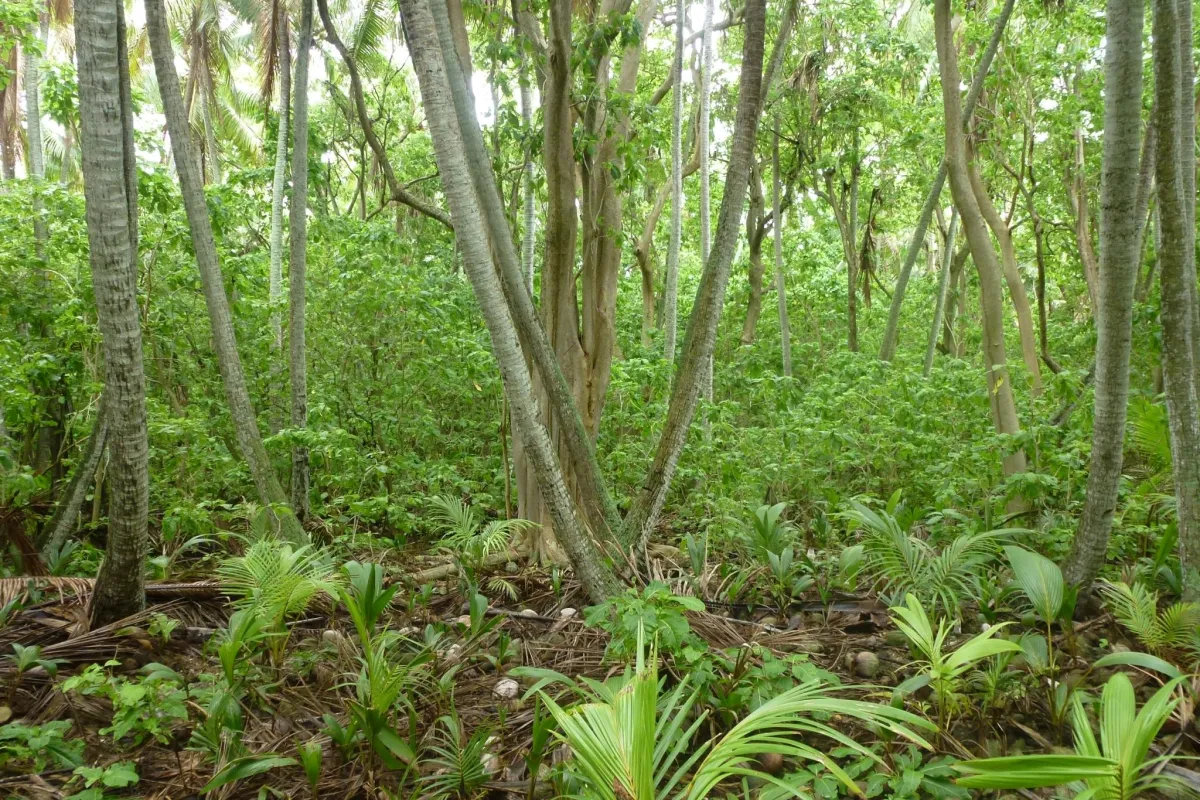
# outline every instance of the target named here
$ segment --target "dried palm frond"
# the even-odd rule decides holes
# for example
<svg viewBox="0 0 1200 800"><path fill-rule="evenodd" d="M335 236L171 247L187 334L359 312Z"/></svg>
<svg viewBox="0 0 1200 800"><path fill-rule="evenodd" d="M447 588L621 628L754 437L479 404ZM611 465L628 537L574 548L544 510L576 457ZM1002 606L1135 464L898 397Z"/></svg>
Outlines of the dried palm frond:
<svg viewBox="0 0 1200 800"><path fill-rule="evenodd" d="M60 602L65 601L66 595L70 594L85 600L94 588L95 579L89 578L48 576L17 576L19 577L0 578L0 608L14 602L26 602L35 591L58 591Z"/></svg>

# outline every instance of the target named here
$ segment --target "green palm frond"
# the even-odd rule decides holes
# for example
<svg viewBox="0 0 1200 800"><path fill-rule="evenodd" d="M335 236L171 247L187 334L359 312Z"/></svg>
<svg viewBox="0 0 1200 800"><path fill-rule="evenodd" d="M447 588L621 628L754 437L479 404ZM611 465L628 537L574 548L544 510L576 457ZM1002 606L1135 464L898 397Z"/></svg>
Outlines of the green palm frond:
<svg viewBox="0 0 1200 800"><path fill-rule="evenodd" d="M338 579L328 552L307 545L298 547L269 538L263 538L251 544L243 555L226 559L217 567L217 575L225 591L237 597L237 606L257 608L269 618L277 622L305 611L318 594L334 594Z"/></svg>
<svg viewBox="0 0 1200 800"><path fill-rule="evenodd" d="M457 714L441 716L438 721L444 726L435 733L434 742L429 748L430 754L425 759L429 765L435 767L435 771L422 779L428 788L430 796L434 798L455 797L473 797L488 778L485 760L490 731L485 727L478 727L468 738Z"/></svg>
<svg viewBox="0 0 1200 800"><path fill-rule="evenodd" d="M1160 612L1158 594L1141 583L1128 584L1120 582L1102 584L1101 590L1108 608L1115 618L1127 629L1149 650L1160 655L1168 655L1182 651L1200 651L1200 604L1185 602L1176 603Z"/></svg>
<svg viewBox="0 0 1200 800"><path fill-rule="evenodd" d="M356 60L369 61L378 56L381 45L393 28L392 18L387 13L387 8L383 0L367 0L347 42L347 46Z"/></svg>

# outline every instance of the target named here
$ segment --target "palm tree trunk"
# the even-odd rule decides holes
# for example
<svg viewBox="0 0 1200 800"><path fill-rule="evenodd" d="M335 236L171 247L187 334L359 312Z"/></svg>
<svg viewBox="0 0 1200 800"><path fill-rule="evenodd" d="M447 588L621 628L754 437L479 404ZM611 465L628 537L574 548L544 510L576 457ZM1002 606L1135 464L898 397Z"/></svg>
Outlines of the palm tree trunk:
<svg viewBox="0 0 1200 800"><path fill-rule="evenodd" d="M675 49L672 69L674 74L671 153L671 212L669 245L664 282L664 358L673 364L676 356L678 317L678 275L681 245L683 204L682 183L682 123L683 93L682 80L685 6L682 0L676 0Z"/></svg>
<svg viewBox="0 0 1200 800"><path fill-rule="evenodd" d="M699 91L699 121L697 133L700 158L700 202L701 262L706 262L709 256L711 240L711 221L710 153L711 102L710 93L712 62L712 32L714 0L705 0L704 20L701 35L701 57ZM710 354L705 370L703 395L707 403L711 404L713 400L713 384L714 356ZM709 436L709 420L705 412L703 423L705 434Z"/></svg>
<svg viewBox="0 0 1200 800"><path fill-rule="evenodd" d="M45 177L43 140L40 105L40 56L35 47L25 52L25 82L27 125L27 145L30 174L37 182L41 182ZM39 258L43 258L47 233L46 225L42 214L43 204L40 187L35 187L33 198L33 209L36 252ZM48 13L44 8L39 16L38 34L40 42L45 43L47 39L49 19Z"/></svg>
<svg viewBox="0 0 1200 800"><path fill-rule="evenodd" d="M534 267L536 232L534 185L535 172L530 146L527 140L523 148L522 190L523 194L523 207L522 264L530 296L534 294ZM522 54L521 67L520 98L522 121L524 132L527 138L532 129L532 112L533 102L525 56Z"/></svg>
<svg viewBox="0 0 1200 800"><path fill-rule="evenodd" d="M1183 193L1187 183L1183 175L1184 156L1181 106L1192 100L1182 93L1180 39L1181 16L1178 0L1154 0L1153 49L1158 134L1156 178L1162 227L1161 279L1163 371L1173 467L1185 597L1194 600L1200 593L1200 403L1197 398L1194 350L1195 286L1194 254L1188 251L1189 204Z"/></svg>
<svg viewBox="0 0 1200 800"><path fill-rule="evenodd" d="M283 367L283 333L280 307L282 302L283 220L283 204L287 183L288 141L291 74L288 16L285 5L278 3L275 11L276 17L277 72L279 81L278 122L272 193L269 276L269 301L272 309L270 320L273 354L270 367L269 418L272 432L278 432L281 415L276 404L279 377Z"/></svg>
<svg viewBox="0 0 1200 800"><path fill-rule="evenodd" d="M1132 338L1133 294L1138 268L1144 209L1139 209L1139 159L1141 127L1143 9L1142 0L1107 0L1106 24L1103 160L1101 187L1100 255L1095 384L1095 411L1087 493L1084 511L1064 571L1065 580L1085 591L1104 565L1122 469Z"/></svg>
<svg viewBox="0 0 1200 800"><path fill-rule="evenodd" d="M736 119L730 147L729 163L712 251L705 265L691 315L664 425L651 466L625 520L623 540L628 543L640 543L656 523L664 502L696 408L704 364L712 353L729 278L730 268L736 248L754 152L761 99L765 0L747 0L744 15L744 40Z"/></svg>
<svg viewBox="0 0 1200 800"><path fill-rule="evenodd" d="M749 185L749 199L746 223L746 235L748 243L748 290L747 309L741 336L741 344L748 345L753 343L762 306L764 265L762 259L762 241L765 234L763 215L764 203L761 170L756 161L753 165Z"/></svg>
<svg viewBox="0 0 1200 800"><path fill-rule="evenodd" d="M188 131L163 0L148 0L145 5L147 30L169 135L210 321L217 358L237 440L261 501L278 509L282 534L289 539L301 542L307 538L294 513L287 505L287 497L279 482L264 446L250 398L238 350L202 184Z"/></svg>
<svg viewBox="0 0 1200 800"><path fill-rule="evenodd" d="M223 178L218 156L214 122L211 105L211 86L209 92L205 92L201 98L201 110L204 130L205 152L205 161L209 182L215 184L223 183Z"/></svg>
<svg viewBox="0 0 1200 800"><path fill-rule="evenodd" d="M890 361L894 357L897 344L900 311L910 277L947 177L947 166L944 158L927 195L911 239L894 289L880 352L880 360ZM991 38L981 58L964 104L962 124L967 125L972 116L983 86L1015 4L1015 0L1006 0L993 27Z"/></svg>
<svg viewBox="0 0 1200 800"><path fill-rule="evenodd" d="M954 242L957 230L958 220L957 209L952 209L951 218L946 236L933 317L926 349L923 370L923 375L926 379L930 377L936 346L941 329L949 285L952 264L954 253Z"/></svg>
<svg viewBox="0 0 1200 800"><path fill-rule="evenodd" d="M92 431L82 456L69 483L58 504L47 528L50 532L42 548L43 559L47 558L62 546L73 531L87 492L105 451L109 430L109 420L105 408L105 398L101 394Z"/></svg>
<svg viewBox="0 0 1200 800"><path fill-rule="evenodd" d="M460 129L456 103L463 103L464 90L454 90L455 77L461 78L447 19L435 23L435 15L445 15L444 5L432 12L425 0L400 0L410 50L415 65L440 172L451 210L464 265L485 319L510 405L514 424L537 479L538 487L561 540L589 597L599 602L618 590L619 583L578 521L547 431L538 418L538 407L522 350L490 249L480 199L471 173L464 139L473 133ZM490 174L485 177L493 188Z"/></svg>
<svg viewBox="0 0 1200 800"><path fill-rule="evenodd" d="M137 182L134 162L132 112L123 6L119 0L84 0L75 5L75 29L80 93L90 101L80 104L80 125L90 262L105 364L105 394L111 406L109 444L111 471L107 551L97 579L90 610L92 625L103 625L136 612L144 606L144 559L146 554L149 482L144 370L137 292Z"/></svg>
<svg viewBox="0 0 1200 800"><path fill-rule="evenodd" d="M982 213L971 186L965 138L960 124L962 117L959 95L960 78L952 36L950 0L935 0L935 34L940 64L946 136L946 159L951 190L979 277L985 359L989 395L992 399L993 421L997 432L1016 435L1020 429L1010 378L1008 374L1003 327L1003 294L998 260ZM1004 474L1008 475L1026 471L1026 459L1022 449L1004 457Z"/></svg>
<svg viewBox="0 0 1200 800"><path fill-rule="evenodd" d="M292 191L289 222L290 264L289 285L289 323L291 403L291 427L302 432L307 426L307 377L305 337L307 226L308 196L308 74L310 49L312 44L313 0L302 0L301 23L297 48L295 79L294 136L292 166ZM307 446L301 443L293 445L292 454L291 505L302 522L309 514L309 454Z"/></svg>
<svg viewBox="0 0 1200 800"><path fill-rule="evenodd" d="M781 190L779 147L779 119L776 115L772 152L773 180L773 229L776 290L778 297L778 309L781 333L782 359L782 372L785 377L792 377L791 336L788 312L786 286L783 268Z"/></svg>

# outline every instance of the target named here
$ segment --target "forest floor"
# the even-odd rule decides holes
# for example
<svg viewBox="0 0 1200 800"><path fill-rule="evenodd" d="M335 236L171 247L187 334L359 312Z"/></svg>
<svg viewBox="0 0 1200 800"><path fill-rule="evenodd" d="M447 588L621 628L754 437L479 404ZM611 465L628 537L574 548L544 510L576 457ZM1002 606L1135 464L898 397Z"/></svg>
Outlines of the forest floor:
<svg viewBox="0 0 1200 800"><path fill-rule="evenodd" d="M361 660L352 619L329 597L318 598L299 619L288 621L286 644L253 667L243 701L240 744L215 743L217 758L194 745L206 715L212 716L213 676L223 671L216 645L235 608L215 581L151 585L145 612L101 629L86 631L86 579L54 580L55 588L43 585L0 632L0 652L38 645L41 659L54 665L17 671L15 660L0 662L0 679L8 697L0 715L41 727L62 720L84 745L83 762L101 767L133 762L140 780L133 786L96 784L95 794L85 793L76 771L43 758L32 771L0 770L0 797L97 800L107 797L188 798L366 798L407 796L446 797L421 782L447 770L442 760L419 758L399 771L332 739L330 721L346 724ZM600 680L623 669L606 656L610 634L584 623L586 598L577 585L556 580L544 569L509 564L495 573L509 588L484 609L471 609L452 575L418 593L408 581L379 619L379 626L428 645L437 690L412 692L412 725L427 741L442 717L453 713L463 744L471 731L488 730L482 761L487 774L465 795L515 799L553 794L547 780L531 784L526 764L535 725L530 677L508 678L514 666L534 667ZM687 613L692 632L710 648L734 654L740 669L774 663L776 674L803 662L834 675L849 695L889 702L893 689L913 674L913 654L877 597L840 596L828 604L804 601L784 610L707 603L708 611ZM990 753L1053 751L1063 744L1063 727L1052 722L1044 697L1014 696L1012 702L962 718L934 740L940 753L906 761L904 746L847 725L860 742L873 744L895 771L916 772L918 786L872 785L872 797L938 797L953 789L945 765L956 759ZM1100 686L1110 672L1089 667L1098 656L1125 641L1123 629L1104 613L1053 632L1062 681ZM1169 752L1196 753L1200 731L1168 722L1160 746ZM683 592L687 568L668 557L653 559L652 571ZM154 673L173 673L170 694L124 697L129 687L146 688ZM243 778L204 792L219 767L240 759L247 766ZM308 773L294 757L304 742L321 746L319 771ZM95 691L63 691L64 676L89 674ZM664 668L677 676L690 668L682 656L664 654ZM929 709L927 688L908 697L908 705ZM257 776L251 766L275 755L282 759ZM1149 673L1131 672L1135 686L1157 685ZM1172 766L1185 779L1200 784L1200 774ZM555 763L567 754L561 746L545 759ZM1016 673L1028 668L1017 659L1006 667ZM106 697L102 682L117 690ZM763 758L767 770L782 767ZM111 730L124 718L125 731ZM955 641L971 635L955 630Z"/></svg>

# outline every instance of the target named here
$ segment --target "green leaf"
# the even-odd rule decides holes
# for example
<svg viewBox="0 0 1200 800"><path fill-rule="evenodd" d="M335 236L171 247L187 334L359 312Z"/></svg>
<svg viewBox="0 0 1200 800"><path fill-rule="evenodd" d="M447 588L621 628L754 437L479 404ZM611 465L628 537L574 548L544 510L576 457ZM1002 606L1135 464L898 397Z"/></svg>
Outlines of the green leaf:
<svg viewBox="0 0 1200 800"><path fill-rule="evenodd" d="M1065 585L1060 568L1051 560L1037 553L1016 545L1004 545L1004 550L1014 573L1014 579L1031 603L1043 622L1049 623L1058 618L1064 603Z"/></svg>
<svg viewBox="0 0 1200 800"><path fill-rule="evenodd" d="M1182 673L1178 668L1166 661L1153 655L1141 652L1122 652L1105 655L1093 663L1093 667L1098 668L1116 666L1132 666L1156 671L1170 678L1179 677Z"/></svg>
<svg viewBox="0 0 1200 800"><path fill-rule="evenodd" d="M1065 755L1052 755L1048 754L979 759L958 763L953 766L965 775L956 781L960 786L976 789L1011 789L1048 787L1092 779L1105 779L1113 776L1118 765L1113 759L1097 756Z"/></svg>
<svg viewBox="0 0 1200 800"><path fill-rule="evenodd" d="M201 794L206 794L232 782L243 780L279 767L291 766L297 764L296 759L272 755L254 755L236 759L230 762L217 772L213 777L201 790Z"/></svg>

